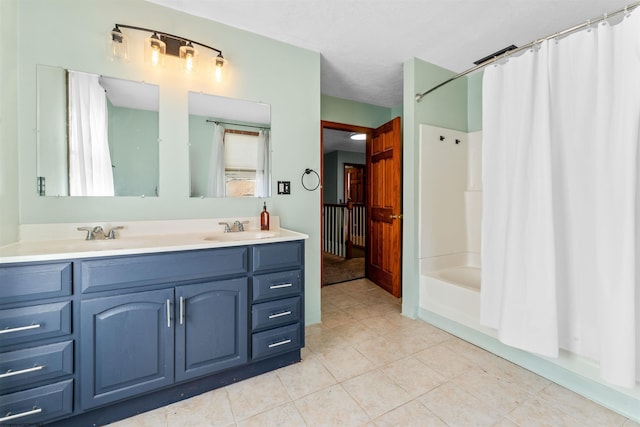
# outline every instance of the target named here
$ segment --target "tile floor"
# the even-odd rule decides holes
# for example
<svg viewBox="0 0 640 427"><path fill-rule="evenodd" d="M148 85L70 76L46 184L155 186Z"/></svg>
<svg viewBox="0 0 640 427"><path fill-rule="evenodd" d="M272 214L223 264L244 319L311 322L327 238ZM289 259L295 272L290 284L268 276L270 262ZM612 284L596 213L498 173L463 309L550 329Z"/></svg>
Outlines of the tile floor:
<svg viewBox="0 0 640 427"><path fill-rule="evenodd" d="M400 302L365 279L324 287L322 293L322 324L307 327L302 362L134 417L112 424L116 427L233 426L455 426L608 426L631 427L640 425L538 376L421 321L400 316Z"/></svg>

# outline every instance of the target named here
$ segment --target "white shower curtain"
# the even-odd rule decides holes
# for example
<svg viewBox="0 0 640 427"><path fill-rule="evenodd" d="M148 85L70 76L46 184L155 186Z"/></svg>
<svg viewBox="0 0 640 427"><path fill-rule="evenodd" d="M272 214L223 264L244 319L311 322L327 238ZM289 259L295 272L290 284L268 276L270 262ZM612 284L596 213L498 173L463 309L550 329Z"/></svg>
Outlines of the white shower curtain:
<svg viewBox="0 0 640 427"><path fill-rule="evenodd" d="M257 146L256 182L255 191L255 197L269 197L270 175L270 131L265 129L259 131Z"/></svg>
<svg viewBox="0 0 640 427"><path fill-rule="evenodd" d="M209 163L207 186L207 196L212 197L224 197L226 184L225 179L224 139L225 129L222 125L215 123L214 128Z"/></svg>
<svg viewBox="0 0 640 427"><path fill-rule="evenodd" d="M100 84L98 75L69 71L68 78L69 128L69 190L71 196L114 196L113 172L108 142L108 120L107 101L104 88Z"/></svg>
<svg viewBox="0 0 640 427"><path fill-rule="evenodd" d="M481 319L483 324L497 329L500 340L510 345L547 356L557 356L559 347L599 361L602 378L616 385L633 388L640 375L640 301L639 278L640 212L638 154L640 134L640 15L637 11L616 25L604 23L591 30L573 34L559 41L550 41L503 64L485 69L483 87L483 198Z"/></svg>

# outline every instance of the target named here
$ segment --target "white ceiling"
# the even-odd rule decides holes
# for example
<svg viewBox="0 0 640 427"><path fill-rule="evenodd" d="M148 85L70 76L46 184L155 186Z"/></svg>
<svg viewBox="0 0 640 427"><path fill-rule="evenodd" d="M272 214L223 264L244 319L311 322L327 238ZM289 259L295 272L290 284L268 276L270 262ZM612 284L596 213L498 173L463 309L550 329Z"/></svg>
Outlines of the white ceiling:
<svg viewBox="0 0 640 427"><path fill-rule="evenodd" d="M352 132L325 128L323 131L323 150L324 154L335 151L341 151L365 153L366 149L366 140L352 140L351 137Z"/></svg>
<svg viewBox="0 0 640 427"><path fill-rule="evenodd" d="M147 0L153 2L321 53L321 88L323 94L386 107L402 105L402 64L409 58L416 57L456 72L461 72L473 66L473 62L511 44L519 46L611 11L622 8L633 0ZM215 40L203 40L202 42L215 44ZM233 53L225 51L225 56L232 57Z"/></svg>

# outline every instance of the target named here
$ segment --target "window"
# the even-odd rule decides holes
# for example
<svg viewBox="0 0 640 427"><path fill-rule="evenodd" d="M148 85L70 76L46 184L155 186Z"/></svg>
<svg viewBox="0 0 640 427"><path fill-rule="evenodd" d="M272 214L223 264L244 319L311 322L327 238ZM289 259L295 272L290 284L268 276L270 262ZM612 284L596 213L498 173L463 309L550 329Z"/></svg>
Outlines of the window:
<svg viewBox="0 0 640 427"><path fill-rule="evenodd" d="M255 196L256 183L257 153L258 133L226 129L224 138L226 195L233 197L251 197Z"/></svg>

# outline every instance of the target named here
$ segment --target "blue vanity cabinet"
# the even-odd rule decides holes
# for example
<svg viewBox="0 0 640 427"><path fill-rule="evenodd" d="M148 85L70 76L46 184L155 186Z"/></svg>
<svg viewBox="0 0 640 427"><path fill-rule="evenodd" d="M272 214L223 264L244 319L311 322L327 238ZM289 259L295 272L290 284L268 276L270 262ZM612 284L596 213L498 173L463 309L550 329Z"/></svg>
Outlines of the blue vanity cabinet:
<svg viewBox="0 0 640 427"><path fill-rule="evenodd" d="M252 248L252 262L253 278L251 358L255 361L264 359L292 351L298 350L304 346L304 263L304 248L302 240L261 245L257 245Z"/></svg>
<svg viewBox="0 0 640 427"><path fill-rule="evenodd" d="M73 392L75 380L74 357L75 338L72 321L73 302L72 297L72 263L67 261L5 264L0 265L0 425L35 425L55 418L68 416L73 413Z"/></svg>
<svg viewBox="0 0 640 427"><path fill-rule="evenodd" d="M81 304L81 336L80 340L81 376L81 408L86 409L123 399L172 384L174 380L174 332L173 307L174 295L173 288L143 292L130 293L122 295L85 300Z"/></svg>
<svg viewBox="0 0 640 427"><path fill-rule="evenodd" d="M248 278L226 280L176 287L177 316L175 333L176 341L175 366L175 380L180 381L220 371L247 363L248 353L247 337L248 329Z"/></svg>
<svg viewBox="0 0 640 427"><path fill-rule="evenodd" d="M43 423L67 427L106 424L300 361L300 350L304 345L304 241L295 241L167 252L81 258L51 262L0 264L0 426L10 423L38 424Z"/></svg>

